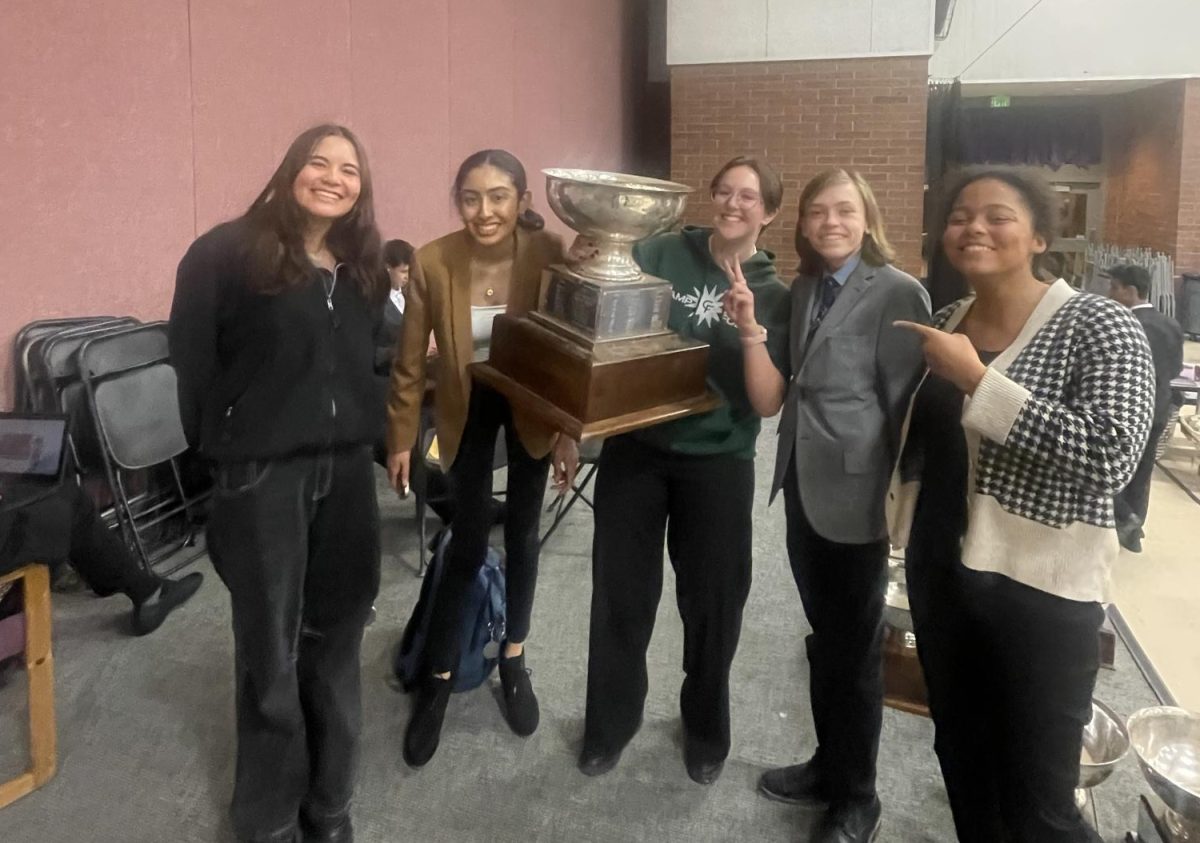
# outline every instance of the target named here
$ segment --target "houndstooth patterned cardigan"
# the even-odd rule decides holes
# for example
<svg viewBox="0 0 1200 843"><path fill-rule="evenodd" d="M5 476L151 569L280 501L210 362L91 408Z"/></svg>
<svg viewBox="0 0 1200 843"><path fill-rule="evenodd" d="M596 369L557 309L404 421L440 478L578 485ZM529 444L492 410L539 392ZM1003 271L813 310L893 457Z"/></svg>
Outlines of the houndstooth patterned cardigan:
<svg viewBox="0 0 1200 843"><path fill-rule="evenodd" d="M1088 601L1106 600L1109 569L1118 552L1111 498L1129 482L1147 441L1153 405L1154 381L1148 345L1141 326L1127 309L1108 299L1076 291L1061 279L1051 286L1012 345L994 360L972 396L965 399L962 422L969 452L968 525L962 548L962 562L972 569L998 572L1020 582L1068 599ZM919 489L920 457L902 449L889 494L889 523L893 544L905 546ZM953 332L974 301L969 297L939 310L932 324Z"/></svg>

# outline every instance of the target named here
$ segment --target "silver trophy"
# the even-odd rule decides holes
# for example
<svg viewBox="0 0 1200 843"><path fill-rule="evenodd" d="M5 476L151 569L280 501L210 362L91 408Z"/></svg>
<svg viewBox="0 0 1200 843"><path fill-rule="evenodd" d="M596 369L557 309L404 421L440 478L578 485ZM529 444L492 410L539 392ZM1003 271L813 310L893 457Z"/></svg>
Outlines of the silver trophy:
<svg viewBox="0 0 1200 843"><path fill-rule="evenodd" d="M1137 840L1143 843L1193 843L1200 840L1200 715L1177 707L1157 706L1136 711L1127 721L1127 730L1142 773L1161 805L1157 807L1144 797L1140 799Z"/></svg>
<svg viewBox="0 0 1200 843"><path fill-rule="evenodd" d="M670 283L642 272L631 255L634 243L671 228L682 214L691 188L674 182L618 173L570 169L546 169L546 188L549 205L559 218L578 233L597 243L597 253L579 262L553 266L543 274L539 309L532 316L588 345L667 334L671 299Z"/></svg>
<svg viewBox="0 0 1200 843"><path fill-rule="evenodd" d="M1091 718L1083 731L1078 785L1076 791L1076 804L1084 813L1090 804L1091 824L1099 831L1099 817L1092 789L1108 779L1128 753L1130 746L1129 737L1122 721L1109 707L1097 700L1093 700Z"/></svg>
<svg viewBox="0 0 1200 843"><path fill-rule="evenodd" d="M500 314L494 320L488 360L472 365L472 376L505 394L516 407L579 441L607 437L714 409L722 399L707 387L708 345L673 332L668 325L673 292L669 282L642 273L632 256L635 242L670 228L680 217L690 188L671 182L625 174L567 169L546 171L549 205L561 219L598 247L594 254L543 271L538 308L524 315Z"/></svg>

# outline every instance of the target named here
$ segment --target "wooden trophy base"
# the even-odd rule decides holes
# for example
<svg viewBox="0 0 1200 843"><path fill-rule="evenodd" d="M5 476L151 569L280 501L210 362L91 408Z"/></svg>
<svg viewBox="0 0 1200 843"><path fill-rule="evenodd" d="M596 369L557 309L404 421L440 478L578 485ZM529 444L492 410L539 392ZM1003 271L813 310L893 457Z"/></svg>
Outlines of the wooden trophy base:
<svg viewBox="0 0 1200 843"><path fill-rule="evenodd" d="M927 689L915 646L909 646L907 636L912 634L885 623L883 654L884 692L884 702L887 706L910 713L929 717ZM1100 632L1099 645L1102 666L1112 667L1115 644L1112 631L1102 628Z"/></svg>
<svg viewBox="0 0 1200 843"><path fill-rule="evenodd" d="M512 403L580 441L606 437L719 407L720 399L706 388L708 346L670 333L638 339L599 343L590 349L530 317L501 314L494 319L489 360L469 367L472 376L504 394Z"/></svg>
<svg viewBox="0 0 1200 843"><path fill-rule="evenodd" d="M927 691L915 646L906 646L906 632L885 624L883 655L884 704L901 711L928 717L929 713Z"/></svg>

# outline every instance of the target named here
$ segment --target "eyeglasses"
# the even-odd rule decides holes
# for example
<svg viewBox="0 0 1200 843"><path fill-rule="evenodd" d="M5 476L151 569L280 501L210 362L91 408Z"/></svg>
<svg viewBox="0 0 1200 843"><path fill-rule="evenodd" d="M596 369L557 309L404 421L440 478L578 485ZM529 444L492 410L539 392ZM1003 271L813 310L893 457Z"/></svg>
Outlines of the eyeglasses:
<svg viewBox="0 0 1200 843"><path fill-rule="evenodd" d="M761 203L762 199L761 195L755 192L747 190L734 191L728 188L721 187L712 192L712 199L719 204L726 204L732 199L737 206L743 208L751 208Z"/></svg>

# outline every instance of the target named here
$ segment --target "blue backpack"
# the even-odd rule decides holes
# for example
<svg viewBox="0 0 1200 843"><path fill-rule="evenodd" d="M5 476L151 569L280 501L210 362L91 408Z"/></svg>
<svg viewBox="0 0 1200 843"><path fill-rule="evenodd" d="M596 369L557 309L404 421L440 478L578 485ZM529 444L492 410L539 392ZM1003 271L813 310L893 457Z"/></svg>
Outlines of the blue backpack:
<svg viewBox="0 0 1200 843"><path fill-rule="evenodd" d="M461 654L459 664L453 672L453 692L462 692L476 688L484 682L496 666L506 631L505 577L499 552L490 546L464 601L460 633ZM417 603L405 628L394 662L394 672L405 692L411 692L432 673L426 651L429 628L438 587L443 574L450 537L450 528L444 528L429 542L433 554L424 578Z"/></svg>

